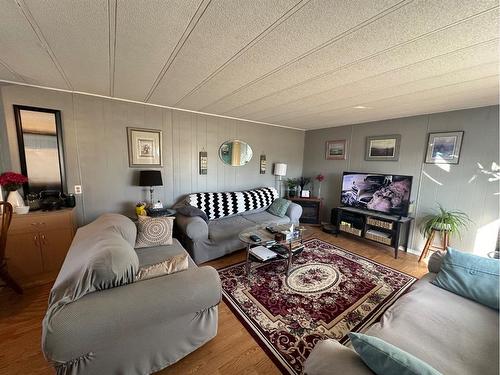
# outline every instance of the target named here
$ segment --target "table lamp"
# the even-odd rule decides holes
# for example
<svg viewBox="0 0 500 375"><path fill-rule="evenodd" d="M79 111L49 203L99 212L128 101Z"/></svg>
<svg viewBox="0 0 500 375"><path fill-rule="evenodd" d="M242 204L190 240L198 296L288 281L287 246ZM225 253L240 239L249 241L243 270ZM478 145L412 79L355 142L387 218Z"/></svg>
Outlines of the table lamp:
<svg viewBox="0 0 500 375"><path fill-rule="evenodd" d="M153 194L154 190L153 186L162 186L163 184L162 180L161 171L155 170L142 170L141 172L140 170L139 182L139 186L149 186L150 188L150 204L153 205Z"/></svg>
<svg viewBox="0 0 500 375"><path fill-rule="evenodd" d="M280 198L281 196L281 185L282 185L281 181L283 176L286 176L287 166L287 164L283 163L275 163L274 168L274 175L278 177L278 183L279 187L278 189Z"/></svg>

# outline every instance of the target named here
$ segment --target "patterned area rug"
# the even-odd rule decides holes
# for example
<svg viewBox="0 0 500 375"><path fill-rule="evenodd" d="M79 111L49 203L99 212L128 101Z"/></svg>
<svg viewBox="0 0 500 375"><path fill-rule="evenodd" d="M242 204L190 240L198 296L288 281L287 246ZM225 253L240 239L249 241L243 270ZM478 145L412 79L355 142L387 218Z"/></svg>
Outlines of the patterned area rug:
<svg viewBox="0 0 500 375"><path fill-rule="evenodd" d="M413 277L318 239L306 240L304 252L294 258L293 269L288 278L285 277L286 260L278 260L265 263L253 263L251 277L247 279L244 262L219 270L225 300L236 315L281 368L284 373L297 374L302 372L303 363L317 342L327 338L333 338L345 344L348 340L347 333L351 331L361 331L376 321L386 309L417 280Z"/></svg>

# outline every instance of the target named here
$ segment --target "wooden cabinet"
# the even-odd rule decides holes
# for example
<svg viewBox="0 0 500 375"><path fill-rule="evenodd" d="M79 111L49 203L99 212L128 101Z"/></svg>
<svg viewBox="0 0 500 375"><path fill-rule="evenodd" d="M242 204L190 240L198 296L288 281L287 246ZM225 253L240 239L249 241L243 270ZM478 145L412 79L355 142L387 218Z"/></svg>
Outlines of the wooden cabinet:
<svg viewBox="0 0 500 375"><path fill-rule="evenodd" d="M8 270L11 276L24 287L44 283L54 280L64 260L76 230L75 209L64 209L64 210L45 212L35 212L24 215L14 215L8 232L6 254Z"/></svg>

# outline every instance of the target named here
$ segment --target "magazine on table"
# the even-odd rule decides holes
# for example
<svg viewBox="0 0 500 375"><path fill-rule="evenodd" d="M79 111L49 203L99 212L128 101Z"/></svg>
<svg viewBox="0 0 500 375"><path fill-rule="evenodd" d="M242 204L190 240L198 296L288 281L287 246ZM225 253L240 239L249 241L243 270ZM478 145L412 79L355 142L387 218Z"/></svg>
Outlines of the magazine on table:
<svg viewBox="0 0 500 375"><path fill-rule="evenodd" d="M249 251L251 255L255 256L258 260L265 261L276 258L277 254L269 249L261 245L253 247L249 250Z"/></svg>

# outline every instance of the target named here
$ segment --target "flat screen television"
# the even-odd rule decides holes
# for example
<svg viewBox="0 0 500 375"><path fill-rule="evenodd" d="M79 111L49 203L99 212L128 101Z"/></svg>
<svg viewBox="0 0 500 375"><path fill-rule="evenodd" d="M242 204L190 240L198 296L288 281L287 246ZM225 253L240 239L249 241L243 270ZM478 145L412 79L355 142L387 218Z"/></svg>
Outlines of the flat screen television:
<svg viewBox="0 0 500 375"><path fill-rule="evenodd" d="M408 215L412 182L412 176L370 173L350 172L344 172L342 180L341 205L345 206L371 210L391 215L404 216Z"/></svg>

